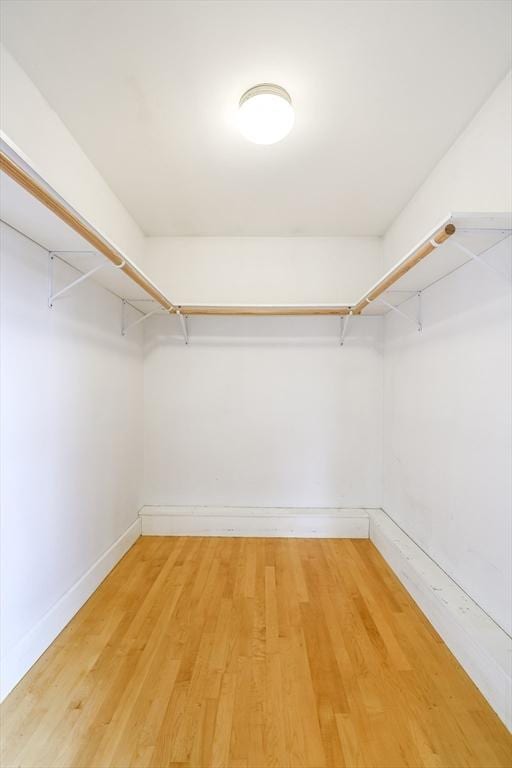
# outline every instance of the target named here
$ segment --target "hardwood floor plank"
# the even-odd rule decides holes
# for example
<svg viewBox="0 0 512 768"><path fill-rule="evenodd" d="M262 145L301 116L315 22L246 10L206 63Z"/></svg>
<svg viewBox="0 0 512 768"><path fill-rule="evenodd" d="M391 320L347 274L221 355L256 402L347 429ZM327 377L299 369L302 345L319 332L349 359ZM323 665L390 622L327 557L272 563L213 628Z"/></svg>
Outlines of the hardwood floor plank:
<svg viewBox="0 0 512 768"><path fill-rule="evenodd" d="M511 768L512 738L369 540L340 540L144 537L137 542L1 706L1 768Z"/></svg>

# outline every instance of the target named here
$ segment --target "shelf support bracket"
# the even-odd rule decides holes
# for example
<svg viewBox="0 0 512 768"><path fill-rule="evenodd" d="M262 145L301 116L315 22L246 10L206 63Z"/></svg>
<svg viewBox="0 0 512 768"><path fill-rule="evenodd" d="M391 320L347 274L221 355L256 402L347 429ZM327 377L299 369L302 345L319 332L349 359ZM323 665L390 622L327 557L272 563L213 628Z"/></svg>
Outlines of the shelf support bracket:
<svg viewBox="0 0 512 768"><path fill-rule="evenodd" d="M127 324L126 321L126 306L128 302L123 298L122 309L122 325L121 332L124 337L129 330L133 328L146 320L150 317L156 314L166 314L157 309L150 312L144 314L139 318L131 323Z"/></svg>
<svg viewBox="0 0 512 768"><path fill-rule="evenodd" d="M188 329L187 324L187 320L186 316L182 314L179 309L175 312L178 316L180 322L183 335L185 344L188 345L189 341Z"/></svg>
<svg viewBox="0 0 512 768"><path fill-rule="evenodd" d="M512 283L509 278L500 271L472 251L455 238L453 238L452 241L457 247L460 250L474 261L485 267L495 273L500 279L506 281L510 286Z"/></svg>
<svg viewBox="0 0 512 768"><path fill-rule="evenodd" d="M422 308L421 291L418 291L417 294L418 303L417 308L417 313L416 320L414 320L408 315L397 307L393 305L385 300L381 298L376 299L377 302L382 304L388 307L389 309L403 317L409 321L415 323L418 332L422 332L423 328L422 323Z"/></svg>
<svg viewBox="0 0 512 768"><path fill-rule="evenodd" d="M340 318L340 346L344 345L345 338L349 323L350 320L353 314L351 310L348 315L342 316Z"/></svg>
<svg viewBox="0 0 512 768"><path fill-rule="evenodd" d="M125 262L123 259L119 265L107 261L93 268L70 283L63 288L56 292L54 286L54 266L55 256L54 252L49 252L49 269L48 286L49 290L48 297L48 304L49 308L53 308L53 303L56 299L60 298L71 289L88 279L94 274L102 269L109 267L120 269L125 266Z"/></svg>

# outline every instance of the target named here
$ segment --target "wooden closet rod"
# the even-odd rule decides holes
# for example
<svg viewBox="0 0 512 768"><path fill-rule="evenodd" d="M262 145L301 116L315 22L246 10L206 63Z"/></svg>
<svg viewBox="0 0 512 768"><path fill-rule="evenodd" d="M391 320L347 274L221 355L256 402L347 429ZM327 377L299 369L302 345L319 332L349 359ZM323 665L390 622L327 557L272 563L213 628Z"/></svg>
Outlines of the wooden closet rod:
<svg viewBox="0 0 512 768"><path fill-rule="evenodd" d="M184 316L201 315L246 316L309 316L313 315L317 316L322 315L336 316L347 315L349 312L349 306L326 307L322 306L299 306L295 307L291 306L235 306L181 305L178 308Z"/></svg>
<svg viewBox="0 0 512 768"><path fill-rule="evenodd" d="M179 306L181 313L185 315L324 315L332 315L341 316L350 314L355 315L361 314L368 305L388 289L417 264L455 233L456 229L452 223L448 223L435 232L431 238L424 243L386 275L352 307L348 306L328 307L246 307L214 306Z"/></svg>
<svg viewBox="0 0 512 768"><path fill-rule="evenodd" d="M96 250L117 266L159 304L170 313L179 313L186 316L200 315L247 316L308 316L319 315L342 316L350 314L360 315L368 305L376 299L437 247L446 241L456 230L455 226L449 223L440 228L436 233L386 275L353 306L247 306L177 305L173 304L133 265L125 261L121 254L109 245L75 214L10 158L0 150L0 170L3 171L81 236Z"/></svg>
<svg viewBox="0 0 512 768"><path fill-rule="evenodd" d="M429 240L424 243L386 275L367 293L360 300L352 309L352 314L360 314L371 302L375 300L422 260L455 233L456 229L453 224L449 223L438 230Z"/></svg>
<svg viewBox="0 0 512 768"><path fill-rule="evenodd" d="M36 181L23 169L9 158L5 153L0 151L0 170L4 172L87 241L92 247L103 255L116 266L120 268L131 280L137 284L161 306L169 312L176 312L177 308L133 265L129 263L114 249L95 233L93 229L83 222L79 217L69 210L41 184Z"/></svg>

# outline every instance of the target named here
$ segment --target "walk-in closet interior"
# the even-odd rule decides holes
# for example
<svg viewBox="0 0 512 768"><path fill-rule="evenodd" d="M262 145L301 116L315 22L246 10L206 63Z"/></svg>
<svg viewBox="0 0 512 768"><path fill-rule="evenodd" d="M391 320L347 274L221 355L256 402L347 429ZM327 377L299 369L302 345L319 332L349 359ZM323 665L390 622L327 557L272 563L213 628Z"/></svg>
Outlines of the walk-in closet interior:
<svg viewBox="0 0 512 768"><path fill-rule="evenodd" d="M512 747L512 3L504 0L2 0L0 76L1 398L1 650L0 766L7 768L511 768Z"/></svg>

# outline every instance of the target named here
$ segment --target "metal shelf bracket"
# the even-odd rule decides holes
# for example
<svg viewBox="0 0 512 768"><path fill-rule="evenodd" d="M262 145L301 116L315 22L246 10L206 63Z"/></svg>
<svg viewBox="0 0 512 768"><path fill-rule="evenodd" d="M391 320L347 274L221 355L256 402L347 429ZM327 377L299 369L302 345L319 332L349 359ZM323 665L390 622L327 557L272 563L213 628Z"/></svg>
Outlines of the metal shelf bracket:
<svg viewBox="0 0 512 768"><path fill-rule="evenodd" d="M156 309L144 314L139 318L131 323L127 324L126 312L126 308L128 301L124 299L122 301L122 314L121 333L124 337L129 330L140 324L146 320L150 317L156 314L167 314L166 312L162 312L160 309Z"/></svg>
<svg viewBox="0 0 512 768"><path fill-rule="evenodd" d="M184 339L185 344L188 345L189 341L189 336L188 331L187 320L186 316L182 314L179 308L176 313L180 321L182 331Z"/></svg>
<svg viewBox="0 0 512 768"><path fill-rule="evenodd" d="M352 319L353 313L351 309L348 315L342 316L340 318L340 346L343 346L344 344L346 334L351 317Z"/></svg>
<svg viewBox="0 0 512 768"><path fill-rule="evenodd" d="M415 320L408 315L397 307L391 304L385 300L381 298L374 300L388 307L389 309L403 317L409 321L415 323L418 332L422 332L423 328L422 321L422 302L421 291L417 291L417 311Z"/></svg>
<svg viewBox="0 0 512 768"><path fill-rule="evenodd" d="M125 266L125 262L123 259L119 265L107 261L97 266L85 273L75 280L70 283L60 290L55 292L54 283L54 264L55 256L54 252L49 252L48 279L48 304L49 308L53 308L53 302L57 299L61 297L70 290L91 277L94 274L102 269L109 267L116 269L119 269Z"/></svg>
<svg viewBox="0 0 512 768"><path fill-rule="evenodd" d="M126 308L129 303L127 299L122 299L122 315L121 332L124 337L129 330L142 323L146 320L155 315L159 315L176 314L179 318L185 344L189 344L189 338L186 317L178 309L175 313L174 310L164 311L158 308L144 314L136 320L130 323L127 323Z"/></svg>
<svg viewBox="0 0 512 768"><path fill-rule="evenodd" d="M453 238L452 241L456 247L473 260L490 270L502 280L503 280L510 285L512 285L512 281L505 275L499 270L490 264L480 256L472 251L455 238Z"/></svg>

